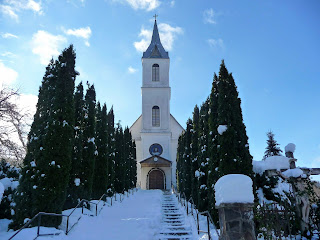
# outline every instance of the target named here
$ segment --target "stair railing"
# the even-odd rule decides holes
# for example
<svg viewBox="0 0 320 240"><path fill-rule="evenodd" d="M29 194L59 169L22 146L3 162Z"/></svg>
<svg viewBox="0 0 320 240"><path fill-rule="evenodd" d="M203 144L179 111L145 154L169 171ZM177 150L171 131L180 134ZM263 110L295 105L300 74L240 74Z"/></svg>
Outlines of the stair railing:
<svg viewBox="0 0 320 240"><path fill-rule="evenodd" d="M95 203L85 199L82 199L73 209L68 215L64 214L48 213L44 212L40 212L36 214L33 218L26 223L12 236L7 240L10 240L14 238L14 237L24 229L31 225L31 223L35 222L37 218L38 222L37 223L37 235L34 239L34 240L38 238L40 236L45 236L58 235L61 233L55 233L41 234L40 232L41 222L42 216L64 217L67 217L67 221L65 234L68 235L68 234L72 229L79 221L82 217L83 215L87 215L89 214L84 214L84 205L87 204L91 204L95 205L95 215L96 217L98 214L98 206L101 201L105 202L104 203L103 206L105 206L107 202L108 195L107 194L103 194L100 198L97 203ZM69 220L70 216L74 213L76 209L82 207L81 214L77 220L71 227L69 230ZM135 191L135 189L130 189L127 191L123 190L123 197L121 201L121 193L120 196L120 202L122 202L124 198L125 194L125 192L127 192L127 197L129 197L129 191L132 190L132 196ZM112 199L114 196L116 201L116 192L110 197L111 201L111 207L112 205ZM104 197L106 197L106 201L102 201ZM103 207L102 207L99 212L100 213ZM94 215L88 215L90 216L94 216Z"/></svg>
<svg viewBox="0 0 320 240"><path fill-rule="evenodd" d="M185 194L184 192L180 193L177 191L176 187L172 185L172 187L173 191L178 198L179 201L181 205L185 207L188 216L190 211L197 225L197 230L199 235L201 233L199 232L205 233L209 234L208 235L209 240L213 240L212 239L210 231L210 223L214 226L217 234L219 237L219 233L209 212L210 211L199 212L197 209L192 197L190 197L189 201L185 200L187 199ZM207 231L200 230L200 228L199 215L203 215L206 216L207 224ZM191 208L189 212L189 203L191 204ZM194 210L196 214L196 216L195 217Z"/></svg>

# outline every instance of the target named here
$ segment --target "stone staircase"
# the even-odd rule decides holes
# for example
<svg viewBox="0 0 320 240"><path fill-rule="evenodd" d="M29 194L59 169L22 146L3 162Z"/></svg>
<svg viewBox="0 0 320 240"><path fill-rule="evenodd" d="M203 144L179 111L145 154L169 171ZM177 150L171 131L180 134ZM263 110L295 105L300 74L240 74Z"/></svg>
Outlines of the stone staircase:
<svg viewBox="0 0 320 240"><path fill-rule="evenodd" d="M161 229L157 235L155 239L168 240L176 240L185 239L183 240L193 239L191 226L185 222L185 216L180 210L178 206L178 202L174 195L169 191L164 191L163 199L162 204L162 216L163 214L161 225Z"/></svg>

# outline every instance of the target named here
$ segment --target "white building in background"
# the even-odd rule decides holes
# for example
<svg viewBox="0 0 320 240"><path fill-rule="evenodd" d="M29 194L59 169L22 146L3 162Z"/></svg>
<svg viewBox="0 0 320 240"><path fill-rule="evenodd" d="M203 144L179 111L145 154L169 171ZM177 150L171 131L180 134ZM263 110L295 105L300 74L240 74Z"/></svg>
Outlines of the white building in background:
<svg viewBox="0 0 320 240"><path fill-rule="evenodd" d="M137 185L144 189L171 189L171 184L176 185L176 159L178 139L184 129L170 113L170 107L171 89L169 85L169 72L170 60L168 54L163 47L161 43L157 26L157 22L155 20L151 43L148 48L143 54L142 59L142 114L133 124L130 129L133 138L136 144L137 172Z"/></svg>

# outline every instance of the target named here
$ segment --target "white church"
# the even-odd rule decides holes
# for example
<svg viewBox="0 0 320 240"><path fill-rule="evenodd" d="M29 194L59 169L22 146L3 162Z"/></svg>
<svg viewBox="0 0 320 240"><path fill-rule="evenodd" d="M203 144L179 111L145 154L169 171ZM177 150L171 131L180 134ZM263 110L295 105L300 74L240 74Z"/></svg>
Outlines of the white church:
<svg viewBox="0 0 320 240"><path fill-rule="evenodd" d="M142 113L129 129L136 144L137 176L137 186L143 189L170 189L172 184L176 186L176 157L177 153L178 139L184 129L170 113L170 107L171 89L169 83L169 71L170 61L168 52L166 52L161 43L156 20L155 20L151 42L149 46L142 56L142 85L141 89L142 95Z"/></svg>

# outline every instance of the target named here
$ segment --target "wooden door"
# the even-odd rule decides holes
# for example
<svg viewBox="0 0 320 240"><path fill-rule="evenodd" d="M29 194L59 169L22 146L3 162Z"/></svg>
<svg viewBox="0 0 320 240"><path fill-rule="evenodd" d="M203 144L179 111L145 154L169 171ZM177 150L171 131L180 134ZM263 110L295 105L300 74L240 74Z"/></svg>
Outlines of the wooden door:
<svg viewBox="0 0 320 240"><path fill-rule="evenodd" d="M164 189L164 174L159 170L154 170L149 173L149 189Z"/></svg>

